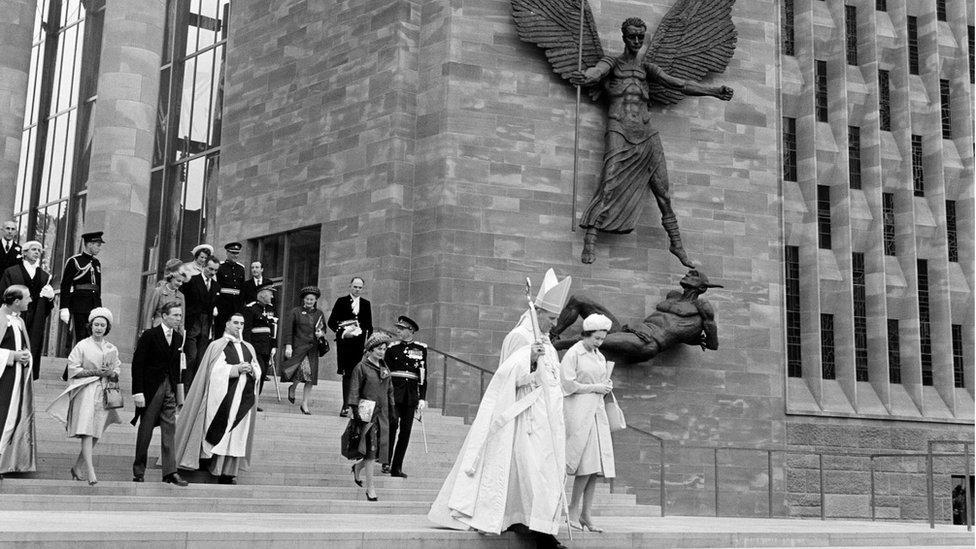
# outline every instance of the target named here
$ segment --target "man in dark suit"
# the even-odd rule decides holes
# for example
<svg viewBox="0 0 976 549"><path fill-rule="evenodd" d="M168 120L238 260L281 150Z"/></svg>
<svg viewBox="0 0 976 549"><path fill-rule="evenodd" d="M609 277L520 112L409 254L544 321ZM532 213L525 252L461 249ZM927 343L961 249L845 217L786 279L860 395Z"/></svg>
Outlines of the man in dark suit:
<svg viewBox="0 0 976 549"><path fill-rule="evenodd" d="M4 272L7 268L17 265L21 259L22 250L20 245L16 242L17 232L17 224L13 221L8 221L3 223L2 234L0 237L0 273Z"/></svg>
<svg viewBox="0 0 976 549"><path fill-rule="evenodd" d="M243 245L238 242L232 242L225 245L226 258L224 262L219 265L216 275L216 279L220 289L216 302L217 313L214 319L214 327L215 339L223 335L225 323L233 313L243 314L245 303L243 293L245 286L245 267L237 261Z"/></svg>
<svg viewBox="0 0 976 549"><path fill-rule="evenodd" d="M327 325L336 335L337 374L342 375L343 403L348 402L348 396L352 370L362 358L365 341L373 331L370 302L361 296L365 286L364 278L354 277L350 282L350 294L337 299L330 314ZM344 406L340 412L340 417L348 417L348 408Z"/></svg>
<svg viewBox="0 0 976 549"><path fill-rule="evenodd" d="M215 258L210 258L204 268L202 273L192 276L181 288L186 304L186 342L184 346L184 350L186 357L186 370L183 380L187 387L191 385L197 369L199 359L203 354L209 344L216 299L220 288L215 277L219 265Z"/></svg>
<svg viewBox="0 0 976 549"><path fill-rule="evenodd" d="M14 285L24 285L30 290L31 301L23 318L29 336L31 353L33 357L33 380L39 379L40 360L47 320L53 307L54 291L50 284L50 274L44 271L40 265L40 260L43 250L42 245L35 240L24 244L22 253L23 261L8 268L0 274L0 296L7 287Z"/></svg>
<svg viewBox="0 0 976 549"><path fill-rule="evenodd" d="M133 482L143 482L148 456L148 447L151 441L154 427L159 425L161 436L162 481L182 487L189 484L178 475L175 452L175 419L177 410L183 403L183 387L180 383L180 354L183 341L178 329L183 319L183 311L177 302L170 302L161 307L161 325L144 331L139 338L132 358L132 390L136 411L133 423L139 422L133 471Z"/></svg>
<svg viewBox="0 0 976 549"><path fill-rule="evenodd" d="M65 324L71 323L75 343L89 336L87 319L91 310L101 306L101 269L99 260L95 257L104 243L102 231L82 233L83 249L82 253L72 256L66 261L60 284L60 318Z"/></svg>
<svg viewBox="0 0 976 549"><path fill-rule="evenodd" d="M260 261L255 261L250 264L251 278L245 281L242 293L244 303L246 308L251 303L257 300L257 295L259 290L264 287L272 285L270 280L263 276L263 267Z"/></svg>

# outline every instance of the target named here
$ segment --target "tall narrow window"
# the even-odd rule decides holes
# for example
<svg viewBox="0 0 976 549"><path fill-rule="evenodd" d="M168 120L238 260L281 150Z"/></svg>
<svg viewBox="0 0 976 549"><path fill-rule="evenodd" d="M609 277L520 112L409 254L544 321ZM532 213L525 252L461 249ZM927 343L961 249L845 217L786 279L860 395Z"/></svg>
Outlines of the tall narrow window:
<svg viewBox="0 0 976 549"><path fill-rule="evenodd" d="M976 83L976 52L973 51L976 49L976 29L971 25L967 27L968 32L969 56L969 72L971 80L971 83Z"/></svg>
<svg viewBox="0 0 976 549"><path fill-rule="evenodd" d="M801 340L800 307L799 247L795 246L785 246L786 314L786 336L788 377L802 377Z"/></svg>
<svg viewBox="0 0 976 549"><path fill-rule="evenodd" d="M795 19L794 0L784 0L782 6L782 46L784 55L795 56Z"/></svg>
<svg viewBox="0 0 976 549"><path fill-rule="evenodd" d="M947 237L948 259L951 262L958 262L957 222L956 217L956 202L947 200L946 203L946 225Z"/></svg>
<svg viewBox="0 0 976 549"><path fill-rule="evenodd" d="M947 13L946 0L936 0L937 16L938 21L947 21Z"/></svg>
<svg viewBox="0 0 976 549"><path fill-rule="evenodd" d="M867 325L865 273L865 257L863 252L852 252L852 290L853 296L855 369L857 381L869 381L868 364Z"/></svg>
<svg viewBox="0 0 976 549"><path fill-rule="evenodd" d="M783 163L784 179L787 181L797 181L797 145L796 122L796 118L783 117Z"/></svg>
<svg viewBox="0 0 976 549"><path fill-rule="evenodd" d="M860 155L861 151L860 138L860 131L859 127L853 126L849 126L849 180L850 188L855 189L862 189L861 176L861 162Z"/></svg>
<svg viewBox="0 0 976 549"><path fill-rule="evenodd" d="M962 326L957 324L951 324L953 363L954 386L958 388L965 388L964 367Z"/></svg>
<svg viewBox="0 0 976 549"><path fill-rule="evenodd" d="M933 385L933 379L929 301L929 290L927 260L919 259L917 263L918 275L918 303L920 330L920 353L922 376L922 384L928 386Z"/></svg>
<svg viewBox="0 0 976 549"><path fill-rule="evenodd" d="M907 23L908 45L910 75L919 75L919 54L918 25L917 18L913 16L907 16Z"/></svg>
<svg viewBox="0 0 976 549"><path fill-rule="evenodd" d="M948 80L940 80L940 93L941 107L942 129L942 134L944 139L952 139L951 118L950 83Z"/></svg>
<svg viewBox="0 0 976 549"><path fill-rule="evenodd" d="M834 348L834 316L831 314L821 314L821 355L822 379L836 379Z"/></svg>
<svg viewBox="0 0 976 549"><path fill-rule="evenodd" d="M876 0L876 10L879 11L886 12L887 10L887 4L886 0Z"/></svg>
<svg viewBox="0 0 976 549"><path fill-rule="evenodd" d="M147 215L146 247L143 253L142 275L144 288L154 283L166 260L171 257L189 257L189 251L199 243L207 240L207 224L215 209L214 199L219 168L225 64L225 51L228 35L230 0L187 1L169 0L158 94L155 137Z"/></svg>
<svg viewBox="0 0 976 549"><path fill-rule="evenodd" d="M857 11L855 6L845 5L845 12L846 40L846 56L848 65L852 65L856 66L858 63L858 50L857 17L856 15Z"/></svg>
<svg viewBox="0 0 976 549"><path fill-rule="evenodd" d="M899 336L899 321L896 319L887 319L887 326L888 355L889 371L889 382L893 384L901 384L901 379L900 345Z"/></svg>
<svg viewBox="0 0 976 549"><path fill-rule="evenodd" d="M878 70L879 94L880 129L883 131L891 131L890 85L889 71L885 70Z"/></svg>
<svg viewBox="0 0 976 549"><path fill-rule="evenodd" d="M896 256L895 227L894 200L893 193L883 193L883 220L884 242L884 251L885 255L892 256Z"/></svg>
<svg viewBox="0 0 976 549"><path fill-rule="evenodd" d="M825 185L817 185L817 192L818 226L818 238L819 248L824 249L831 249L831 215L830 192L830 187Z"/></svg>
<svg viewBox="0 0 976 549"><path fill-rule="evenodd" d="M923 148L921 136L912 134L911 139L912 171L914 195L920 197L925 195L924 173L923 162Z"/></svg>
<svg viewBox="0 0 976 549"><path fill-rule="evenodd" d="M828 122L828 103L827 80L827 66L826 61L815 60L815 73L816 91L815 95L816 107L816 117L819 122Z"/></svg>

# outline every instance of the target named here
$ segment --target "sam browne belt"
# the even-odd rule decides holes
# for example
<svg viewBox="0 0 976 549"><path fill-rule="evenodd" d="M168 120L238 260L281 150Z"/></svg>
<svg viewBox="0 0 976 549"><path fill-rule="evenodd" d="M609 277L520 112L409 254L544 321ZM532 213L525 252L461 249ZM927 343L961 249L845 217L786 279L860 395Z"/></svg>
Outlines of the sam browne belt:
<svg viewBox="0 0 976 549"><path fill-rule="evenodd" d="M221 288L218 292L222 294L235 295L240 295L241 291L237 289L231 288Z"/></svg>
<svg viewBox="0 0 976 549"><path fill-rule="evenodd" d="M391 371L391 377L395 377L413 380L418 381L420 380L420 376L415 373L407 371Z"/></svg>

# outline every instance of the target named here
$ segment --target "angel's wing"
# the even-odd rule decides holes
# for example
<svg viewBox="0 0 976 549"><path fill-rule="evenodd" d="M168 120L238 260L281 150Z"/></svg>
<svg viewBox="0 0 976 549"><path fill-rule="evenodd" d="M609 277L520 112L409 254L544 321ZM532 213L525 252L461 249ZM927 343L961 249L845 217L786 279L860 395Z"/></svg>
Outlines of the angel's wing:
<svg viewBox="0 0 976 549"><path fill-rule="evenodd" d="M584 7L582 53L582 66L584 70L593 65L603 57L603 50L588 2L584 0L511 0L512 11L518 35L521 40L534 44L543 49L555 73L568 80L571 73L578 69L580 12L581 2Z"/></svg>
<svg viewBox="0 0 976 549"><path fill-rule="evenodd" d="M645 54L644 60L655 64L672 76L688 80L699 81L709 72L724 72L736 48L737 32L731 18L731 10L735 0L677 0L658 26ZM651 100L666 104L678 103L684 96L681 92L658 84L651 84Z"/></svg>

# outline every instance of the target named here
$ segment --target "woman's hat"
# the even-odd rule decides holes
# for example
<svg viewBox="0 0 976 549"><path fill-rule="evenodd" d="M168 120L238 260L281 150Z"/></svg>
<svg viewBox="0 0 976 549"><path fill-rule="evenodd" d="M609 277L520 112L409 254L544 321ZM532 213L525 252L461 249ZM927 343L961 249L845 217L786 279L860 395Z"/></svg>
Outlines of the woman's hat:
<svg viewBox="0 0 976 549"><path fill-rule="evenodd" d="M200 244L192 249L191 253L192 257L196 257L199 252L205 250L212 256L214 252L213 246L206 244Z"/></svg>
<svg viewBox="0 0 976 549"><path fill-rule="evenodd" d="M92 322L96 318L100 317L105 318L108 322L110 324L114 323L114 319L113 315L109 309L105 307L98 307L93 309L92 309L88 316L88 322Z"/></svg>
<svg viewBox="0 0 976 549"><path fill-rule="evenodd" d="M310 294L315 296L317 300L321 295L321 291L318 287L314 286L307 286L302 288L299 292L300 298L304 298L305 296Z"/></svg>
<svg viewBox="0 0 976 549"><path fill-rule="evenodd" d="M364 347L364 352L368 352L377 347L384 344L388 344L395 339L385 332L377 331L370 336L367 340Z"/></svg>
<svg viewBox="0 0 976 549"><path fill-rule="evenodd" d="M607 316L600 314L591 314L584 319L582 327L583 331L609 331L612 326L612 321Z"/></svg>

